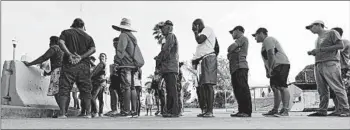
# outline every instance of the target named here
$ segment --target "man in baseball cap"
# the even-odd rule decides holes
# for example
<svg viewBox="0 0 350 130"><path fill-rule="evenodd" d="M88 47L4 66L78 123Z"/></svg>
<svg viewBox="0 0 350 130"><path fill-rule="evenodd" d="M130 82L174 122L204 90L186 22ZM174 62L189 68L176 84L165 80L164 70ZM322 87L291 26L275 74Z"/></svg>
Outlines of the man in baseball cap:
<svg viewBox="0 0 350 130"><path fill-rule="evenodd" d="M261 52L264 63L266 70L266 77L271 79L270 80L270 85L273 91L274 95L274 105L273 109L268 112L263 114L263 116L288 116L289 106L289 101L290 97L288 89L287 80L289 75L290 67L290 63L288 58L281 45L277 39L268 35L268 32L266 28L259 28L256 32L256 33L252 35L258 43L263 43L262 46ZM281 100L283 105L279 113L278 110Z"/></svg>
<svg viewBox="0 0 350 130"><path fill-rule="evenodd" d="M238 113L234 114L231 114L231 117L251 117L252 110L252 106L251 97L248 81L248 73L249 69L248 67L248 63L246 59L247 55L249 42L248 41L247 37L244 36L244 33L245 29L241 26L236 26L236 27L229 31L235 41L235 42L231 44L228 48L228 52L227 57L229 61L230 72L231 76L231 81L233 89L234 94L236 97L238 104Z"/></svg>
<svg viewBox="0 0 350 130"><path fill-rule="evenodd" d="M325 27L325 26L324 22L320 20L315 20L317 21L312 22L310 25L306 26L306 29L310 30L313 26L314 25L321 25L324 29Z"/></svg>
<svg viewBox="0 0 350 130"><path fill-rule="evenodd" d="M344 47L344 45L340 35L337 31L333 30L325 30L324 22L317 20L310 25L306 26L306 29L310 30L313 34L317 34L318 36L315 49L308 51L308 55L315 56L315 76L318 92L320 96L319 110L317 112L307 115L310 116L327 116L327 112L330 95L329 88L330 88L336 92L335 95L338 102L337 105L339 109L336 115L344 117L346 116L350 116L348 99L344 85L341 79L341 75L340 52Z"/></svg>
<svg viewBox="0 0 350 130"><path fill-rule="evenodd" d="M159 57L160 69L160 73L161 73L166 85L166 91L167 95L166 100L166 108L167 112L162 114L163 117L179 117L179 110L177 86L177 78L179 71L179 67L178 42L176 36L172 31L173 29L173 24L170 20L166 20L163 25L159 25L160 28L163 36L166 38L165 42L162 46L162 47L161 51L157 57Z"/></svg>

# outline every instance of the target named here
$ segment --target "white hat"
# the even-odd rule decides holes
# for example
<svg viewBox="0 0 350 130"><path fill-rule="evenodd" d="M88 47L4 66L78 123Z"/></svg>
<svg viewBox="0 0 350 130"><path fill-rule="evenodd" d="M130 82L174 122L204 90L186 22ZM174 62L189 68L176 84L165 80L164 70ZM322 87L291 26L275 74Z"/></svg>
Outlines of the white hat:
<svg viewBox="0 0 350 130"><path fill-rule="evenodd" d="M325 26L324 22L320 20L317 20L313 22L309 25L305 27L307 28L305 29L311 29L314 24L321 24Z"/></svg>
<svg viewBox="0 0 350 130"><path fill-rule="evenodd" d="M116 25L112 25L112 28L118 31L120 31L120 29L131 30L129 31L137 32L132 28L131 27L131 20L126 18L122 18L121 22L119 26Z"/></svg>

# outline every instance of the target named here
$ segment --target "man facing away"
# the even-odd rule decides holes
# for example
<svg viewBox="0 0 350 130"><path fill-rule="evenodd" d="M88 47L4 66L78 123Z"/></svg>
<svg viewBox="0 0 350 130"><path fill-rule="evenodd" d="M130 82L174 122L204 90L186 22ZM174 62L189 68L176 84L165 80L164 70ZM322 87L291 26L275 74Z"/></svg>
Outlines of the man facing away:
<svg viewBox="0 0 350 130"><path fill-rule="evenodd" d="M307 54L315 56L315 75L318 92L320 96L320 100L319 109L316 113L309 114L308 116L327 116L327 112L330 95L329 88L331 88L335 93L338 106L337 108L339 112L340 110L339 116L349 116L349 109L348 98L346 94L344 83L342 81L341 74L340 55L339 50L344 48L343 42L340 37L339 33L333 30L324 30L325 25L323 21L317 20L312 23L305 28L310 31L314 34L318 35L315 45L315 49L314 49Z"/></svg>
<svg viewBox="0 0 350 130"><path fill-rule="evenodd" d="M91 100L92 96L91 93L92 89L92 85L90 75L90 62L88 57L95 52L95 44L92 37L85 32L85 25L82 19L78 18L74 20L74 21L70 29L65 30L61 32L60 39L60 46L64 53L62 69L59 86L60 102L60 118L68 118L65 116L66 112L65 107L69 104L70 96L70 92L73 86L73 83L76 83L80 93L81 98L86 110L86 115L83 117L91 118Z"/></svg>
<svg viewBox="0 0 350 130"><path fill-rule="evenodd" d="M245 29L241 26L237 26L230 31L229 32L235 41L235 42L228 47L228 52L227 57L229 61L230 64L231 82L233 88L234 94L237 100L238 106L238 113L234 114L231 114L231 117L251 117L252 109L251 95L248 83L248 64L246 59L248 52L248 44L249 44L248 40L244 35L244 33Z"/></svg>
<svg viewBox="0 0 350 130"><path fill-rule="evenodd" d="M268 36L268 32L266 28L259 28L256 32L256 33L252 35L258 43L262 43L262 48L261 50L262 58L264 62L266 71L266 77L271 79L270 80L270 87L271 87L274 94L274 105L273 109L268 112L263 114L265 116L289 116L288 111L289 113L289 108L290 94L288 89L287 80L289 75L290 67L290 62L281 45L274 37ZM282 109L281 109L279 113L278 110L281 100L283 105Z"/></svg>
<svg viewBox="0 0 350 130"><path fill-rule="evenodd" d="M201 117L214 117L213 115L213 111L214 93L213 86L216 85L217 81L217 57L215 49L214 49L217 42L215 33L213 31L210 27L204 25L204 22L200 19L195 19L192 25L192 31L194 32L195 38L198 44L197 46L195 55L192 61L192 65L193 65L195 69L197 69L196 65L200 64L200 71L199 84L200 90L204 94L200 94L203 99L201 99L204 103L206 107L206 110L202 113L196 116Z"/></svg>

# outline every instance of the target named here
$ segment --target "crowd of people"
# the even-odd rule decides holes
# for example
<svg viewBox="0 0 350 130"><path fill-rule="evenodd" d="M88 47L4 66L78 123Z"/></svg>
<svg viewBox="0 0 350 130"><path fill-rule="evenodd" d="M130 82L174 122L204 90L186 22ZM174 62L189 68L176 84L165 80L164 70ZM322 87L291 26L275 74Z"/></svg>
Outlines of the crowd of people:
<svg viewBox="0 0 350 130"><path fill-rule="evenodd" d="M123 18L119 25L112 25L113 30L120 31L120 36L113 38L113 45L115 49L114 63L109 66L110 70L109 80L106 77L107 56L104 52L99 55L99 63L95 65L95 58L91 56L96 50L93 38L85 32L85 25L82 19L76 18L70 28L62 31L60 37L54 36L50 37L50 47L46 53L32 62L23 62L28 66L39 64L49 59L51 63L51 79L48 91L48 96L54 96L61 111L55 117L60 118L67 118L67 113L70 100L70 93L78 89L81 109L80 117L90 118L98 116L110 116L114 117L123 116L130 116L135 117L140 116L142 88L142 67L144 63L143 56L137 43L137 39L133 34L134 30L131 26L130 19ZM349 76L350 42L341 38L343 32L341 28L337 27L330 30L325 30L325 24L318 20L305 27L318 36L314 49L306 53L315 57L315 76L320 100L319 111L308 116L337 116L346 117L350 116L347 88L344 84L348 82ZM154 59L156 63L154 76L151 82L151 87L146 89L145 108L152 116L152 107L155 102L157 109L154 115L160 115L164 117L179 117L183 115L184 110L181 80L184 79L180 68L185 64L179 61L179 44L176 36L173 32L174 24L169 20L160 22L156 25L161 34L157 39L161 46L160 52ZM213 29L205 25L202 19L195 19L192 24L192 29L197 45L192 62L192 68L197 71L197 94L201 111L196 117L214 117L213 109L214 97L214 87L217 82L217 57L220 51L219 43ZM289 116L290 95L288 89L287 80L290 69L290 62L282 46L276 38L269 36L267 28L260 28L252 35L258 43L262 43L261 55L266 71L266 77L270 79L270 83L274 96L274 105L273 109L262 115L267 116ZM248 73L249 69L247 59L249 39L244 35L245 31L244 26L237 26L229 31L234 41L227 49L227 58L229 62L229 69L231 76L231 82L238 105L238 112L230 115L232 117L252 117L252 105L248 81ZM111 110L103 115L103 93L107 87L107 81L111 82L108 88L111 98ZM330 89L336 108L331 114L327 114L328 103L330 96ZM98 110L96 99L100 100ZM75 106L79 106L78 101L74 101ZM278 109L282 101L282 109Z"/></svg>

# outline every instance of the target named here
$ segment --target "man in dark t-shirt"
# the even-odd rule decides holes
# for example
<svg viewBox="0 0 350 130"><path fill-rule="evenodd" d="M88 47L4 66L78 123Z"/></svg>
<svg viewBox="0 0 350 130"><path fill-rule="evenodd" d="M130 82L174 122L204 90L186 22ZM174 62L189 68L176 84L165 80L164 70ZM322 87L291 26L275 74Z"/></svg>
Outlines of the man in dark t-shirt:
<svg viewBox="0 0 350 130"><path fill-rule="evenodd" d="M64 115L66 114L65 108L65 106L69 105L70 97L70 91L73 87L73 83L76 83L79 90L82 101L86 109L86 114L81 117L91 118L91 100L92 96L91 93L92 89L92 85L90 75L90 65L89 56L95 52L95 45L92 37L85 32L85 28L83 20L79 18L76 18L70 28L61 32L60 39L60 46L64 53L62 64L62 70L60 78L59 88L60 102L59 104L60 108L60 113L59 118L68 118Z"/></svg>

